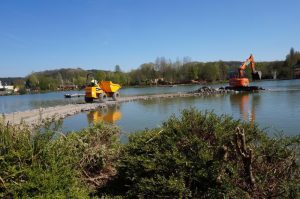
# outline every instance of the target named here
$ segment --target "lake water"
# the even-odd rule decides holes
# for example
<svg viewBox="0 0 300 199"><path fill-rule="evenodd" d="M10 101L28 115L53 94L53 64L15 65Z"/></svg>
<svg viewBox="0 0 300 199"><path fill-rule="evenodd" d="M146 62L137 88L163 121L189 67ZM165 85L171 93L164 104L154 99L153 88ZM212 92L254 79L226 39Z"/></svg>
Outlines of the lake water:
<svg viewBox="0 0 300 199"><path fill-rule="evenodd" d="M79 130L93 124L94 122L103 121L114 123L120 127L124 133L123 137L126 137L126 133L160 126L162 122L169 118L172 114L179 115L182 109L194 107L201 111L210 110L220 115L227 114L236 119L257 123L260 127L265 128L270 135L282 132L289 135L296 135L300 133L300 80L291 80L287 81L266 81L252 84L262 86L268 90L257 93L242 93L194 97L178 98L158 99L143 101L138 101L123 103L113 106L103 110L98 110L79 114L68 118L64 120L63 127L64 131ZM185 87L185 89L194 90L200 86ZM170 88L158 88L164 91ZM156 89L146 88L152 91ZM181 90L182 86L176 89Z"/></svg>
<svg viewBox="0 0 300 199"><path fill-rule="evenodd" d="M0 113L9 113L18 111L22 111L36 108L53 106L58 105L62 105L72 103L83 103L84 101L83 97L77 98L64 98L64 95L67 94L84 93L84 91L63 91L59 92L54 92L38 94L17 95L7 96L0 96ZM195 90L200 87L197 85L178 85L180 86L168 87L150 87L128 88L121 88L120 92L122 96L143 95L149 95L159 93L166 93L183 92ZM215 85L213 86L217 87L220 85Z"/></svg>
<svg viewBox="0 0 300 199"><path fill-rule="evenodd" d="M240 119L251 122L255 122L263 128L267 128L267 131L271 134L277 133L282 131L286 134L291 135L296 135L300 133L300 80L288 80L284 81L264 81L251 83L257 85L267 89L268 90L257 93L243 93L194 97L159 99L143 101L138 101L122 103L108 108L104 110L97 110L86 113L82 113L66 118L63 123L63 128L65 132L81 129L93 124L94 122L103 121L114 123L120 127L124 133L123 136L126 137L126 133L143 129L157 127L165 120L173 114L179 115L181 110L185 108L194 107L201 111L212 110L218 114L228 114L236 119ZM54 93L15 96L8 96L0 97L0 105L1 112L10 112L24 110L34 108L51 106L59 104L75 103L82 102L84 98L68 99L64 99L64 93L79 93L77 92L56 92ZM192 86L158 87L136 88L125 88L121 89L121 95L139 95L161 93L183 92L195 90L201 86L194 85ZM216 87L226 86L221 85L212 85Z"/></svg>

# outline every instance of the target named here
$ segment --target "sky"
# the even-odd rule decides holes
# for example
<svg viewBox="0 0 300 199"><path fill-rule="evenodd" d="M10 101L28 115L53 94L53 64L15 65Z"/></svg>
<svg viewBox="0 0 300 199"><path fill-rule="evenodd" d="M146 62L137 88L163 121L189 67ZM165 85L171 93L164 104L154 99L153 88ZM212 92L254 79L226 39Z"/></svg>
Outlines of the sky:
<svg viewBox="0 0 300 199"><path fill-rule="evenodd" d="M8 77L25 76L33 72L63 68L75 68L109 70L114 70L115 65L119 65L123 71L129 71L139 67L142 63L154 62L157 57L165 57L174 61L188 57L195 61L244 61L252 53L256 61L263 61L284 60L292 46L295 50L300 50L300 14L299 10L300 0L253 0L249 1L241 0L0 0L0 77Z"/></svg>

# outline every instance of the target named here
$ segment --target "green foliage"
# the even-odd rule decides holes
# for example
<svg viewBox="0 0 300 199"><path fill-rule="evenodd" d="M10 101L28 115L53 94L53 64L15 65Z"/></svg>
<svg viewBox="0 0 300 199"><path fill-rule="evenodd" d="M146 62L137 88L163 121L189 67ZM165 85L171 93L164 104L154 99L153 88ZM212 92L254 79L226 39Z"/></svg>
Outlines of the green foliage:
<svg viewBox="0 0 300 199"><path fill-rule="evenodd" d="M114 170L115 160L119 152L119 145L117 139L119 130L113 127L100 124L76 133L71 133L66 136L59 133L55 129L44 128L42 131L37 129L33 131L25 126L12 126L1 123L0 126L0 198L87 198L91 192L93 187L103 186L108 178L114 175Z"/></svg>
<svg viewBox="0 0 300 199"><path fill-rule="evenodd" d="M131 198L199 198L203 197L212 198L246 198L250 197L257 198L280 197L299 197L300 180L299 167L296 163L296 158L299 153L299 138L268 138L257 126L235 120L227 116L219 116L209 112L203 113L192 109L183 111L181 118L172 117L163 124L162 128L148 130L131 135L123 153L120 157L120 163L118 176L105 191L113 190L114 194L122 194L126 197ZM246 131L246 144L254 153L252 162L253 174L256 181L254 185L250 183L245 165L247 163L244 157L237 152L239 149L235 139L237 126Z"/></svg>
<svg viewBox="0 0 300 199"><path fill-rule="evenodd" d="M219 71L219 65L218 67L217 63L208 63L206 64L205 64L203 69L201 73L201 76L203 80L206 80L210 82L214 82L214 81L218 80L219 76L220 76Z"/></svg>
<svg viewBox="0 0 300 199"><path fill-rule="evenodd" d="M295 51L292 47L290 50L290 52L286 57L286 63L288 67L292 67L297 64L300 60L300 53L299 51Z"/></svg>
<svg viewBox="0 0 300 199"><path fill-rule="evenodd" d="M106 79L106 73L103 71L98 71L97 73L96 71L95 78L99 81L107 80Z"/></svg>
<svg viewBox="0 0 300 199"><path fill-rule="evenodd" d="M121 67L118 65L115 66L115 71L116 73L120 73L121 71Z"/></svg>
<svg viewBox="0 0 300 199"><path fill-rule="evenodd" d="M93 196L103 198L265 198L300 198L300 170L296 160L300 155L300 136L294 137L277 136L271 139L261 130L257 126L239 121L225 115L219 116L211 112L200 112L194 109L183 110L181 117L173 116L163 123L162 127L133 134L129 137L129 142L122 147L118 139L119 131L116 127L100 123L79 132L70 133L66 135L60 134L58 126L47 122L43 128L31 129L24 125L18 126L13 126L0 122L0 198L86 198Z"/></svg>
<svg viewBox="0 0 300 199"><path fill-rule="evenodd" d="M27 87L34 88L38 87L39 83L39 81L37 77L33 72L32 74L31 74L27 77L26 84Z"/></svg>

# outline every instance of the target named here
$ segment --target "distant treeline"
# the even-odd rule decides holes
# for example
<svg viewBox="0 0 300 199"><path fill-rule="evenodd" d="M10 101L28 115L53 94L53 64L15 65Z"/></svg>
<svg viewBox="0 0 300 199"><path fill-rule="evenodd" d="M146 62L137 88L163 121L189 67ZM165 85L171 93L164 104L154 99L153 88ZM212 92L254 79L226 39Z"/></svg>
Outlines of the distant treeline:
<svg viewBox="0 0 300 199"><path fill-rule="evenodd" d="M231 61L201 62L191 61L191 59L186 57L181 60L172 61L163 57L159 57L153 62L141 64L138 68L129 72L123 72L118 64L115 67L115 71L91 70L84 70L80 68L74 69L66 69L52 70L32 73L23 79L18 79L13 83L22 89L41 90L50 90L82 88L85 84L87 73L94 73L96 80L109 80L124 86L167 84L173 84L205 82L214 82L227 81L229 72L237 69L243 62ZM256 62L256 69L262 71L262 79L271 79L275 78L280 79L292 79L294 75L293 70L295 65L300 62L300 53L292 48L284 61L260 62ZM250 69L249 67L245 70L250 78Z"/></svg>

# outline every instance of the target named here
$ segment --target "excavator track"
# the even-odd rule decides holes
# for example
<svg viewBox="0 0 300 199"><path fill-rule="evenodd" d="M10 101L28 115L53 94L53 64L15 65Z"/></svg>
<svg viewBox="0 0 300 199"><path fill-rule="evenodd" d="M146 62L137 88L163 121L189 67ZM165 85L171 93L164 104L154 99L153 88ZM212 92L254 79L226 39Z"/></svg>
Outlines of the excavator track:
<svg viewBox="0 0 300 199"><path fill-rule="evenodd" d="M256 86L252 86L242 87L244 86L232 87L229 86L225 87L225 90L240 91L251 92L265 90L264 88Z"/></svg>

